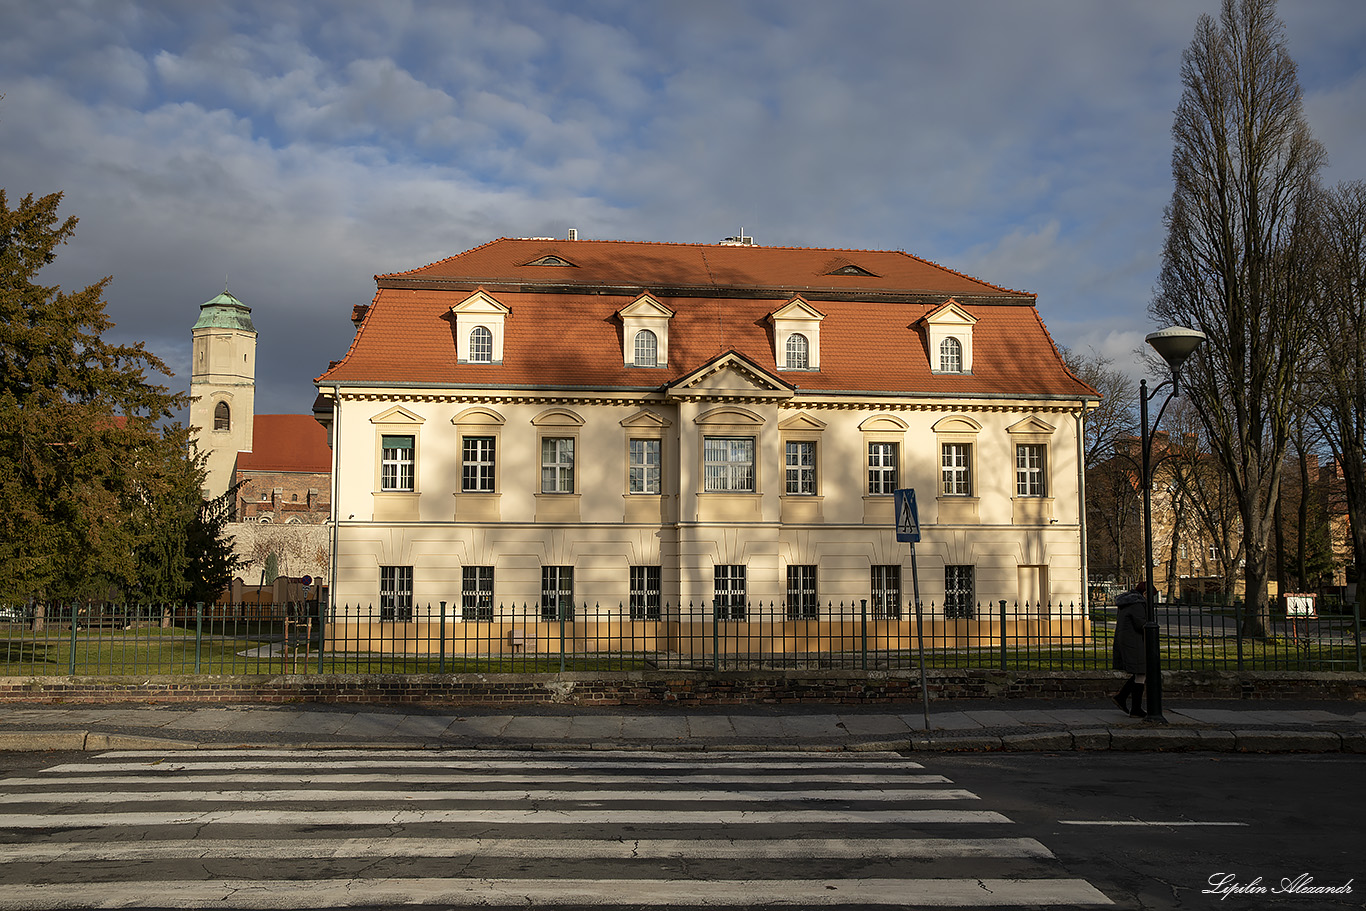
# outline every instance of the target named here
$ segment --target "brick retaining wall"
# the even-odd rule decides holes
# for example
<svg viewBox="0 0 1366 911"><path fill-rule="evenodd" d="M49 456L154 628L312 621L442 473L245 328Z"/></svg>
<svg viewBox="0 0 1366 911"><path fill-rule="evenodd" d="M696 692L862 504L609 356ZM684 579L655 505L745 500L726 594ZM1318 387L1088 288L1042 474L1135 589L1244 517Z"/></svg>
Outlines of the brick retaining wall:
<svg viewBox="0 0 1366 911"><path fill-rule="evenodd" d="M695 675L677 672L634 672L615 674L393 675L183 676L130 680L123 678L0 678L0 701L68 704L122 702L189 703L302 703L459 705L561 704L580 705L685 706L788 703L863 704L917 703L922 699L918 672L846 672L748 672ZM1175 672L1164 673L1164 698L1313 699L1366 700L1366 674L1273 672ZM931 699L982 698L1101 698L1115 690L1123 675L1096 672L1007 673L978 670L936 670L926 674Z"/></svg>

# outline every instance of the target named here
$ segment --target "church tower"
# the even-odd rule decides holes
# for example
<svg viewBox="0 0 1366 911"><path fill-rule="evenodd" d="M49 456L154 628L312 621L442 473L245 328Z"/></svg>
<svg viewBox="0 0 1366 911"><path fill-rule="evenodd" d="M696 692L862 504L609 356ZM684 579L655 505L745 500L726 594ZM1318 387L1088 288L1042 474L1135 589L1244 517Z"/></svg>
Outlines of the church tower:
<svg viewBox="0 0 1366 911"><path fill-rule="evenodd" d="M226 291L202 305L199 317L193 328L190 422L199 452L207 454L204 494L207 499L223 494L230 486L237 452L252 450L253 441L256 335L248 307Z"/></svg>

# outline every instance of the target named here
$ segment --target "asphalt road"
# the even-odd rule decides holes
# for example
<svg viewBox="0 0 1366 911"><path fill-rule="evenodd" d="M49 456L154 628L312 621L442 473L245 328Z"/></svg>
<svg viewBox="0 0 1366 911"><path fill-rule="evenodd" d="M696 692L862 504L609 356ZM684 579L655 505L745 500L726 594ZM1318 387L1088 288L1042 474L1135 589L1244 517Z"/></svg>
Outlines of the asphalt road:
<svg viewBox="0 0 1366 911"><path fill-rule="evenodd" d="M1306 908L1366 908L1366 756L1114 753L917 755L926 767L979 794L983 804L1006 814L1028 835L1052 850L1068 874L1085 878L1123 908L1168 909L1295 907ZM1349 894L1311 893L1303 888L1351 884ZM1250 891L1219 891L1245 885ZM1299 891L1284 891L1300 879Z"/></svg>

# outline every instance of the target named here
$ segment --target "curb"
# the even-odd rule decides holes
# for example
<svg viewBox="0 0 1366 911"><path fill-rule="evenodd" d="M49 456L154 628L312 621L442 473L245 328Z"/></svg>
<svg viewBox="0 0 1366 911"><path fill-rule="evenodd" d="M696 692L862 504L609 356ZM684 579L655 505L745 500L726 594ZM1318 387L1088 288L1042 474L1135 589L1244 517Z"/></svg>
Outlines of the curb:
<svg viewBox="0 0 1366 911"><path fill-rule="evenodd" d="M920 734L907 739L850 742L841 744L813 742L800 743L667 741L662 743L593 741L517 741L462 743L442 741L210 742L185 741L139 735L82 731L0 731L0 752L99 752L115 750L197 750L424 751L459 750L549 752L561 751L584 752L625 751L673 753L862 752L1123 752L1366 753L1366 732L1259 730L1205 730L1154 728L1115 728L1066 731L935 736Z"/></svg>

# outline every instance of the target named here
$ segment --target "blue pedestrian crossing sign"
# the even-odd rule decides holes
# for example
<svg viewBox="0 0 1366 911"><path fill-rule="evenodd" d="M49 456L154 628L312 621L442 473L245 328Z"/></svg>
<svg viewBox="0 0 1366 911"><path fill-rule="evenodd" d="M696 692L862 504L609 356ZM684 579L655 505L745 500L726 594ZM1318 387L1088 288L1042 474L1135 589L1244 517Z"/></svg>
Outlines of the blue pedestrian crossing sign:
<svg viewBox="0 0 1366 911"><path fill-rule="evenodd" d="M914 488L894 490L894 508L896 520L896 537L898 542L909 543L919 543L921 536Z"/></svg>

